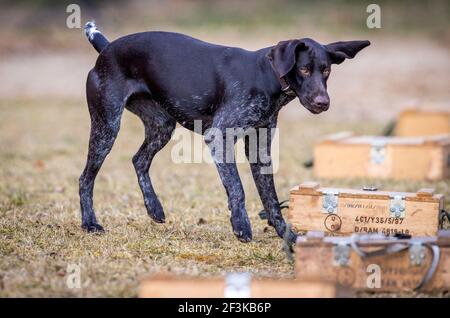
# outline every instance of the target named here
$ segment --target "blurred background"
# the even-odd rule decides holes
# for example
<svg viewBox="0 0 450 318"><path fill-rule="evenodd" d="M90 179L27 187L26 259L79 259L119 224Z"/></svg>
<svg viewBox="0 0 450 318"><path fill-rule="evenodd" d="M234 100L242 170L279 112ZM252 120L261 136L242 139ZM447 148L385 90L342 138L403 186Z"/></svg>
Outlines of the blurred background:
<svg viewBox="0 0 450 318"><path fill-rule="evenodd" d="M120 1L75 1L81 8L81 25L93 18L107 37L111 40L129 33L151 30L162 30L180 32L212 42L233 46L240 46L251 50L275 44L279 41L293 38L310 37L324 43L342 40L369 39L373 44L357 58L334 68L329 84L332 106L329 112L319 116L323 119L341 117L358 120L364 118L381 120L394 115L401 108L411 106L449 108L450 82L449 36L450 4L445 0L421 1L377 1L381 8L382 29L369 29L366 25L367 16L366 7L374 1L339 0L335 1L254 0L244 1L142 0ZM21 98L58 98L85 99L83 90L86 74L95 62L97 55L86 40L81 29L70 29L66 27L66 6L73 1L29 0L10 1L2 0L0 6L0 95L2 99ZM292 103L289 108L289 118L293 114L306 116L306 109L293 107L299 103Z"/></svg>
<svg viewBox="0 0 450 318"><path fill-rule="evenodd" d="M381 8L381 29L369 29L366 25L368 1L346 0L324 1L262 0L228 1L158 0L100 1L0 0L0 296L135 296L139 279L144 275L161 270L192 275L213 275L236 269L250 271L258 276L293 276L293 264L288 261L276 234L257 214L262 208L247 164L238 165L246 193L246 205L253 227L254 243L241 244L232 235L225 193L213 164L174 164L171 159L171 143L156 156L151 168L152 181L166 212L166 225L155 224L147 217L131 159L143 141L143 126L131 112L124 112L119 136L97 179L94 198L98 221L108 230L105 235L91 236L80 231L78 180L86 160L90 123L85 97L85 80L98 55L86 39L82 30L66 28L67 5L74 2L81 7L81 26L92 18L110 41L133 32L156 30L181 32L206 41L253 50L273 45L287 39L309 37L323 43L345 40L368 39L373 44L360 52L356 58L334 66L328 84L331 106L328 112L313 116L295 100L280 112L280 159L275 181L280 200L287 199L291 188L305 180L318 180L302 163L311 158L313 141L326 134L347 130L362 133L379 134L389 121L403 108L450 109L450 2L446 0L416 1L375 1ZM377 185L380 189L406 191L435 187L437 192L450 195L450 180L410 182L406 181L345 179L341 180L319 180L323 185L359 188L366 185ZM68 289L66 285L67 264L82 264L83 289Z"/></svg>

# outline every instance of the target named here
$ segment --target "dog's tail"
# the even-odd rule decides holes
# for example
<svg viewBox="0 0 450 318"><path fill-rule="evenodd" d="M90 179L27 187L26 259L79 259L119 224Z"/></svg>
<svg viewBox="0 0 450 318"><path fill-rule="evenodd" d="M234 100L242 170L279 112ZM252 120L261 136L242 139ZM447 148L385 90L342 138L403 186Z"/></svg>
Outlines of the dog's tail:
<svg viewBox="0 0 450 318"><path fill-rule="evenodd" d="M86 36L97 52L99 53L110 43L102 33L98 30L96 25L94 21L90 21L85 24L84 31Z"/></svg>

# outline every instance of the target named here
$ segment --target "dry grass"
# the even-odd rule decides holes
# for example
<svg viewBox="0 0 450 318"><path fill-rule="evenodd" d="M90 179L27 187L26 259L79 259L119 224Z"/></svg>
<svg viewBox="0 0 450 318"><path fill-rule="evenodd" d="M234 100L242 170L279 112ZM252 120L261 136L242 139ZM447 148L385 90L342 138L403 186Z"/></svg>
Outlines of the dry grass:
<svg viewBox="0 0 450 318"><path fill-rule="evenodd" d="M120 135L97 180L95 195L95 204L98 218L108 231L103 235L86 234L80 230L77 180L85 161L89 126L88 112L84 103L72 101L11 100L0 103L0 270L0 296L135 296L139 279L147 274L161 270L192 275L213 275L235 270L248 270L257 276L292 277L294 265L288 261L282 249L282 241L277 238L275 232L256 216L261 206L247 166L242 164L240 169L247 195L247 206L253 226L254 240L248 244L238 243L231 231L225 195L214 167L206 164L175 164L170 161L171 143L157 156L151 169L155 187L165 208L167 224L154 224L146 214L130 158L138 148L143 134L140 122L130 113L125 114ZM307 119L299 121L280 120L281 149L280 168L275 177L280 198L286 198L290 187L302 181L313 178L310 171L304 169L300 163L311 154L311 142L317 135L344 129L373 133L380 130L381 125L338 122L323 122L320 118L307 115ZM423 186L433 186L445 194L450 195L450 183L446 181L431 184L424 182L419 183L380 181L379 185L385 189L414 190ZM69 264L81 264L82 289L67 289L66 284L66 269ZM361 187L369 180L342 180L327 183Z"/></svg>

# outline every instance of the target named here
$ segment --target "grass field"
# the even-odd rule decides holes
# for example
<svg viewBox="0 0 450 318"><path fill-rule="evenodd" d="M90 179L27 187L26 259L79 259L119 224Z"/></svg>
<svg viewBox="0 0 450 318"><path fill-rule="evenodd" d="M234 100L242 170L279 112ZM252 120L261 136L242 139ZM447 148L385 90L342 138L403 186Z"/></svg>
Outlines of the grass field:
<svg viewBox="0 0 450 318"><path fill-rule="evenodd" d="M61 100L47 102L32 100L11 100L0 103L1 150L0 189L0 296L136 296L138 280L145 275L161 270L192 275L209 276L235 270L252 271L256 276L293 277L293 265L282 251L282 242L271 228L256 216L261 207L247 164L240 164L240 170L246 191L247 206L254 232L254 241L248 244L239 243L231 232L225 194L214 166L206 164L173 164L170 158L172 142L159 154L152 165L151 172L156 190L165 208L167 224L154 224L146 213L131 162L131 157L140 145L143 131L139 120L129 113L125 114L119 137L96 182L95 205L100 222L107 229L104 235L87 234L81 231L77 181L85 160L89 128L89 119L85 103ZM313 179L310 171L303 168L301 163L311 155L311 145L316 135L345 129L363 133L376 133L382 128L382 124L369 124L323 121L309 114L306 119L290 120L283 118L280 123L280 168L275 177L280 198L287 198L289 189L300 182ZM436 187L439 192L450 195L450 182L444 181L435 183L375 181L383 189L413 191L421 187ZM68 264L81 264L82 289L69 289L66 284ZM325 181L329 185L360 186L374 183L368 180L355 180Z"/></svg>

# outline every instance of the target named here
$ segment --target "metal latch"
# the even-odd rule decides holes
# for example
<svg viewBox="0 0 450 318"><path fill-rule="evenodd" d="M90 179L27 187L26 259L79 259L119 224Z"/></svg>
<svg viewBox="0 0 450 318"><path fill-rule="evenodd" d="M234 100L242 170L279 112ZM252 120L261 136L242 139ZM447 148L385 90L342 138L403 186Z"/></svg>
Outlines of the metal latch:
<svg viewBox="0 0 450 318"><path fill-rule="evenodd" d="M335 191L325 191L324 193L323 191L322 204L322 208L323 213L331 214L332 213L336 214L337 213L338 205L338 198L339 192Z"/></svg>
<svg viewBox="0 0 450 318"><path fill-rule="evenodd" d="M372 143L370 153L371 163L376 164L380 164L384 163L386 155L386 141L382 139L375 139Z"/></svg>
<svg viewBox="0 0 450 318"><path fill-rule="evenodd" d="M409 248L409 256L410 264L413 266L421 266L424 264L425 258L425 246L420 242L415 242L411 244Z"/></svg>
<svg viewBox="0 0 450 318"><path fill-rule="evenodd" d="M400 195L394 195L396 196L391 196L390 201L390 208L389 206L390 212L390 217L399 218L405 218L405 197Z"/></svg>
<svg viewBox="0 0 450 318"><path fill-rule="evenodd" d="M230 273L226 275L225 280L226 286L224 292L224 298L251 298L251 285L250 287L251 279L251 273Z"/></svg>
<svg viewBox="0 0 450 318"><path fill-rule="evenodd" d="M346 266L349 264L350 256L350 246L347 244L338 244L333 246L333 248L334 266Z"/></svg>

